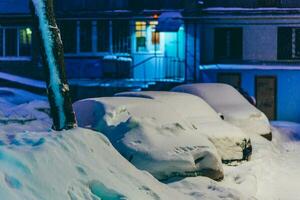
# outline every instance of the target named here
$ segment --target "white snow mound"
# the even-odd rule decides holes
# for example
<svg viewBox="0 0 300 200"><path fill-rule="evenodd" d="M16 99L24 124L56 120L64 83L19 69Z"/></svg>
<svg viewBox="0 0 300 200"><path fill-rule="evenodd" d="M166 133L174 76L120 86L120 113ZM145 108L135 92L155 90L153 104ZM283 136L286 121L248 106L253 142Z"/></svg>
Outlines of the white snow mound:
<svg viewBox="0 0 300 200"><path fill-rule="evenodd" d="M36 133L2 134L0 137L1 144L0 151L0 193L1 199L12 200L22 200L26 199L37 200L64 200L68 199L77 200L95 200L106 199L110 200L129 199L147 199L151 200L160 199L179 199L184 200L189 198L159 182L146 172L139 171L118 154L107 139L100 134L89 130L77 128L71 131L67 131L60 133L53 132L43 133Z"/></svg>
<svg viewBox="0 0 300 200"><path fill-rule="evenodd" d="M91 128L105 134L119 152L139 169L147 170L157 178L164 179L176 176L190 176L203 175L215 179L221 179L223 175L221 160L217 153L216 149L206 137L200 134L176 112L173 108L159 102L148 99L138 98L115 97L109 98L102 98L82 100L74 104L74 108L78 120L79 126Z"/></svg>

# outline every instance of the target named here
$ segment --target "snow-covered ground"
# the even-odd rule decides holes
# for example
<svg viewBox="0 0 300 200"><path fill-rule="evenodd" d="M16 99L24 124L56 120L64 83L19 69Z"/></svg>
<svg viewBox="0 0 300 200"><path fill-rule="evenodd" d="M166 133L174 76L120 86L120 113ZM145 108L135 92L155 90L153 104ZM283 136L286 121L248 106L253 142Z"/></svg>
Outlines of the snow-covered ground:
<svg viewBox="0 0 300 200"><path fill-rule="evenodd" d="M50 131L51 120L47 116L47 103L43 97L39 97L26 93L22 101L18 101L5 95L0 95L0 110L4 112L0 117L6 116L6 121L0 123L0 199L11 200L37 200L44 199L67 200L91 200L106 199L110 200L125 199L165 199L192 200L206 199L210 200L219 199L237 199L284 200L297 199L300 195L299 185L300 175L300 124L286 122L272 122L273 141L271 142L259 136L251 136L253 148L253 153L251 161L229 166L223 165L225 177L220 183L204 177L194 177L169 180L163 183L158 181L148 173L137 169L116 151L105 136L98 132L80 128L59 133ZM16 116L20 119L32 119L23 121L16 120ZM16 115L11 115L11 110L15 111ZM0 94L4 94L3 89L0 88ZM18 91L12 89L13 93ZM21 92L18 96L25 93Z"/></svg>

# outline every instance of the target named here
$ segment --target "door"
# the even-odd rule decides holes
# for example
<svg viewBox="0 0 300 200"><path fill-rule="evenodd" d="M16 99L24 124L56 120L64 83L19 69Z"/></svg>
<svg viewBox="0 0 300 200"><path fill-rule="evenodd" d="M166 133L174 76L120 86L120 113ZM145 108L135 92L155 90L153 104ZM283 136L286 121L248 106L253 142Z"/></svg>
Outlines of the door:
<svg viewBox="0 0 300 200"><path fill-rule="evenodd" d="M257 76L256 79L256 94L257 108L264 112L269 119L270 120L276 120L276 103L277 85L277 81L276 77L272 76Z"/></svg>

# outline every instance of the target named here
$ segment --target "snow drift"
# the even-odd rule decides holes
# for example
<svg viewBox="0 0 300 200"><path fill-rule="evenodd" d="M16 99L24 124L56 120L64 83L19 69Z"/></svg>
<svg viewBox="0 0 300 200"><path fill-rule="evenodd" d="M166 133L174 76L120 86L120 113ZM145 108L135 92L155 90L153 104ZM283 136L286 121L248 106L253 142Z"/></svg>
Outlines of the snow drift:
<svg viewBox="0 0 300 200"><path fill-rule="evenodd" d="M262 135L269 139L272 138L270 126L269 122L265 114L260 111L252 105L236 90L231 86L224 84L202 84L192 84L175 87L172 91L192 94L202 98L218 112L222 114L225 120L241 128L245 133Z"/></svg>
<svg viewBox="0 0 300 200"><path fill-rule="evenodd" d="M100 98L83 100L75 103L74 107L78 120L79 126L93 129L102 132L107 136L118 151L133 164L140 169L147 170L157 178L162 179L179 176L193 176L200 175L207 176L213 179L218 180L223 178L223 172L220 158L217 153L216 149L206 137L196 132L195 128L185 121L172 107L149 99L118 97L113 97L109 98Z"/></svg>
<svg viewBox="0 0 300 200"><path fill-rule="evenodd" d="M12 200L20 200L27 199L38 200L42 199L47 200L63 200L67 199L78 200L94 200L107 199L111 200L128 199L180 199L184 200L189 198L157 181L152 176L145 172L139 171L118 154L107 139L100 134L89 130L77 128L73 130L60 133L53 132L6 134L0 136L1 145L0 150L0 193L1 199Z"/></svg>
<svg viewBox="0 0 300 200"><path fill-rule="evenodd" d="M36 95L32 93L21 90L10 88L4 88L0 87L0 123L2 131L14 132L14 133L22 131L48 131L51 127L52 121L50 118L50 110L48 102L46 97L42 96Z"/></svg>
<svg viewBox="0 0 300 200"><path fill-rule="evenodd" d="M252 150L250 139L243 131L236 127L222 120L218 114L204 101L200 98L193 95L181 93L169 92L159 92L150 91L146 92L128 92L116 94L116 96L146 98L158 101L168 106L172 107L172 110L174 110L183 118L195 128L197 133L205 136L214 144L217 149L219 154L223 161L227 162L237 160L247 160L251 154Z"/></svg>

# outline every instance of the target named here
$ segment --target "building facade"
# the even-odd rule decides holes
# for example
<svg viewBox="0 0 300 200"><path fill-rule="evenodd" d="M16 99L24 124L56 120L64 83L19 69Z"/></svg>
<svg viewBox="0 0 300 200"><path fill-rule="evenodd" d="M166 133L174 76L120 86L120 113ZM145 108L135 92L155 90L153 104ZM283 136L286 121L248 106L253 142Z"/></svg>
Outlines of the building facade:
<svg viewBox="0 0 300 200"><path fill-rule="evenodd" d="M194 0L109 0L68 0L60 1L56 0L55 5L56 14L64 45L67 74L71 83L77 83L81 80L108 81L105 85L110 85L108 80L126 80L146 82L146 87L154 82L221 82L228 83L256 98L258 108L265 112L270 119L286 120L300 122L300 108L298 104L300 96L297 91L300 78L300 3L295 0ZM28 0L0 1L0 72L4 72L36 79L43 79L43 72L38 41L33 29Z"/></svg>
<svg viewBox="0 0 300 200"><path fill-rule="evenodd" d="M257 107L266 113L270 120L284 120L300 122L300 95L298 91L298 86L300 82L300 30L300 3L295 1L219 1L210 1L210 6L204 9L201 18L201 30L202 34L200 74L202 82L221 82L228 83L246 92L250 95L256 98Z"/></svg>
<svg viewBox="0 0 300 200"><path fill-rule="evenodd" d="M111 1L100 0L94 1L89 0L57 1L55 1L56 16L64 45L67 72L69 79L130 79L146 81L170 81L181 82L187 79L187 63L186 56L188 51L186 41L195 36L186 34L183 11L195 9L196 4L181 0L166 1L168 0L138 1L133 0ZM0 69L4 72L41 79L43 71L39 51L39 44L32 25L33 21L30 12L28 0L11 0L0 4Z"/></svg>

